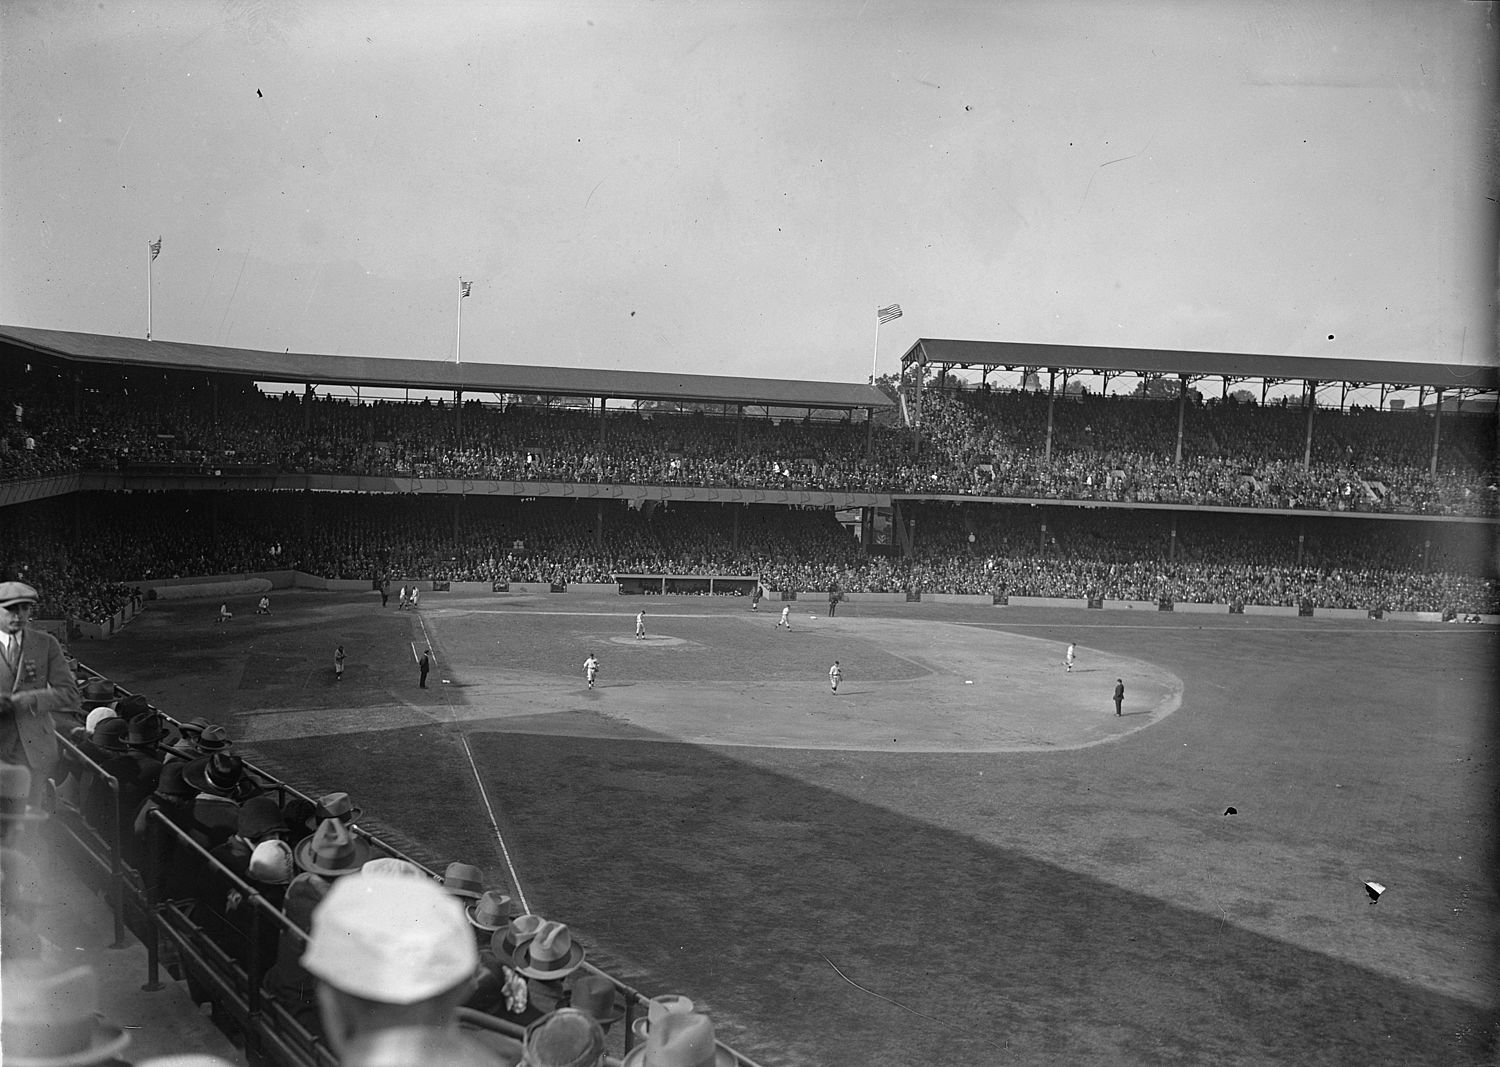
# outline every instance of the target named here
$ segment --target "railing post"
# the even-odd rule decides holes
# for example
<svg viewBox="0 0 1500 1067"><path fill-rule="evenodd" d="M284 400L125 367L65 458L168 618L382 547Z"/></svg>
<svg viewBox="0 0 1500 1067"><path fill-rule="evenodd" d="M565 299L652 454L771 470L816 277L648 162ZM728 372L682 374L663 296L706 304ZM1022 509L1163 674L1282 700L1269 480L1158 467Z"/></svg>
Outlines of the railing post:
<svg viewBox="0 0 1500 1067"><path fill-rule="evenodd" d="M122 825L124 818L122 796L118 779L109 775L107 781L112 795L113 827L108 839L111 853L110 862L111 895L113 899L114 942L108 947L112 949L125 949L128 945L125 936L124 914L125 910L125 882L122 852Z"/></svg>

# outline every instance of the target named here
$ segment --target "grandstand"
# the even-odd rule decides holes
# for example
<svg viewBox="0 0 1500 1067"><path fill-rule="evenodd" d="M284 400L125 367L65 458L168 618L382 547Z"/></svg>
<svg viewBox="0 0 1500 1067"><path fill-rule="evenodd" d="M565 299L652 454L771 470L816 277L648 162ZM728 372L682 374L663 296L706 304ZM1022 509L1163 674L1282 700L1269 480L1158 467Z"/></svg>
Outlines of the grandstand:
<svg viewBox="0 0 1500 1067"><path fill-rule="evenodd" d="M530 586L548 596L578 594L578 613L607 614L604 597L630 592L667 599L668 588L738 601L758 587L780 605L840 593L892 632L936 602L970 614L1031 606L1050 640L1091 608L1223 616L1209 627L1240 623L1247 608L1276 626L1314 619L1412 633L1460 617L1495 622L1500 603L1493 538L1500 509L1493 410L1496 369L924 340L906 354L898 396L864 385L268 353L0 326L0 373L13 387L14 418L0 443L0 519L6 566L42 590L41 622L70 639L83 676L115 655L87 638L119 635L142 610L188 619L173 590L207 588L333 598L319 626L345 625L374 586L402 584L453 596L454 612L495 613L491 598ZM273 927L295 942L306 934L268 906L239 950L168 898L132 865L123 807L104 820L66 802L60 819L124 926L148 947L151 983L161 980L163 943L251 1062L334 1063L325 1042L260 982L265 963L249 951ZM296 777L336 764L305 760L247 714L235 726L260 759L253 770L278 803L309 802L316 786ZM622 1056L635 1040L632 1024L662 987L650 966L603 951L627 1014L611 1039ZM727 1029L742 1063L807 1062L807 1050L735 1018ZM681 640L732 661L733 640L716 638L710 604L690 610ZM430 844L368 832L373 847L437 873ZM111 698L138 688L170 714L173 692L204 698L201 686L156 693L110 664ZM77 776L119 794L116 778L67 738ZM479 674L477 649L467 662L476 692L502 702L523 691ZM238 652L264 669L303 669L281 645ZM941 707L957 736L982 717L979 700ZM811 751L837 741L777 722ZM514 1035L517 1026L479 1012L470 1024ZM540 709L556 698L528 682L523 699ZM1350 391L1378 390L1374 408L1349 407ZM1267 399L1278 382L1301 389L1292 404ZM1166 694L1137 728L1163 721L1172 709ZM1254 378L1262 396L1236 400L1230 390ZM315 706L321 728L343 730L329 706ZM586 927L608 942L610 926L591 910ZM1191 386L1219 379L1222 396L1206 399ZM1068 391L1081 375L1102 383L1098 393ZM1419 394L1410 408L1388 404L1398 389ZM539 671L544 646L517 647ZM1145 663L1137 646L1107 663ZM667 669L652 684L695 680ZM211 659L210 637L186 642ZM1290 628L1255 646L1267 655ZM390 633L362 630L373 647Z"/></svg>

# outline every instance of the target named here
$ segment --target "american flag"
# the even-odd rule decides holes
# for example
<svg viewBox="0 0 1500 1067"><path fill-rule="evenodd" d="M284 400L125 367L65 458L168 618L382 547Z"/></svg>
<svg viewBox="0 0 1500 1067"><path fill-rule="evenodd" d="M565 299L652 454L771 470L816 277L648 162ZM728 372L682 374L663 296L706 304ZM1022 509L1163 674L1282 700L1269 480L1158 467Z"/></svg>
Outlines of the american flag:
<svg viewBox="0 0 1500 1067"><path fill-rule="evenodd" d="M460 299L470 296L472 286L472 282L461 280L459 282L459 291Z"/></svg>
<svg viewBox="0 0 1500 1067"><path fill-rule="evenodd" d="M159 256L162 246L162 239L160 236L153 241L149 242L150 257L152 261Z"/></svg>
<svg viewBox="0 0 1500 1067"><path fill-rule="evenodd" d="M902 309L897 303L886 307L877 309L877 314L878 324L884 324L902 316Z"/></svg>

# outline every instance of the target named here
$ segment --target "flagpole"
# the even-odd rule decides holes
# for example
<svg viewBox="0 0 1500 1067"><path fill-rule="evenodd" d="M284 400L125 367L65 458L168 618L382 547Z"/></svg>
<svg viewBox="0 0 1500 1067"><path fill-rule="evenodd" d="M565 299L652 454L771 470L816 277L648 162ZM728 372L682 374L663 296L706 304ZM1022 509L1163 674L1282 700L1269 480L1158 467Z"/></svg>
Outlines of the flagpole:
<svg viewBox="0 0 1500 1067"><path fill-rule="evenodd" d="M457 317L457 324L455 342L455 365L461 364L460 344L461 340L461 331L462 301L464 296L463 287L463 280L460 276L459 283Z"/></svg>
<svg viewBox="0 0 1500 1067"><path fill-rule="evenodd" d="M874 386L878 359L878 348L879 328L884 322L893 320L902 316L902 310L899 304L894 304L886 307L877 308L876 312L877 320L875 339L875 350L872 356L872 368L870 378L870 384Z"/></svg>
<svg viewBox="0 0 1500 1067"><path fill-rule="evenodd" d="M152 299L154 255L148 245L148 324L146 334L146 339L150 340L152 337Z"/></svg>

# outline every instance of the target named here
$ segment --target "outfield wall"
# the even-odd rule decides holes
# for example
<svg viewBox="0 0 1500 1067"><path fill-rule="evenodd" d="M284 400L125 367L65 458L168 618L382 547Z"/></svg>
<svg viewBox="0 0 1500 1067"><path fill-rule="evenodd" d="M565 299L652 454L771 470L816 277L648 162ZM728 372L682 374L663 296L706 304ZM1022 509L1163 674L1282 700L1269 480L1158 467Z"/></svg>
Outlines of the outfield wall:
<svg viewBox="0 0 1500 1067"><path fill-rule="evenodd" d="M291 569L243 574L160 579L137 582L148 600L206 599L224 601L234 597L255 596L277 589L299 588L335 592L376 592L370 579L328 579ZM895 592L854 592L842 594L842 600L852 605L914 603L1021 608L1029 607L1199 614L1230 614L1227 604L1175 603L1166 609L1154 601L1089 600L1070 598ZM391 587L414 586L428 599L450 593L493 596L581 593L595 595L619 594L619 583L576 583L561 586L543 582L502 583L434 580L409 578L391 578ZM106 639L130 622L137 612L127 607L102 624L74 621L71 625L72 635L87 639ZM1366 610L1314 607L1311 617L1378 623ZM1303 612L1296 606L1245 604L1242 610L1245 616L1297 617ZM1384 611L1385 621L1442 623L1439 612ZM827 604L827 590L800 590L791 595L800 606L811 608ZM37 626L67 630L61 620L37 620ZM1482 623L1500 626L1500 615L1482 615ZM782 594L772 590L767 600L777 604Z"/></svg>

